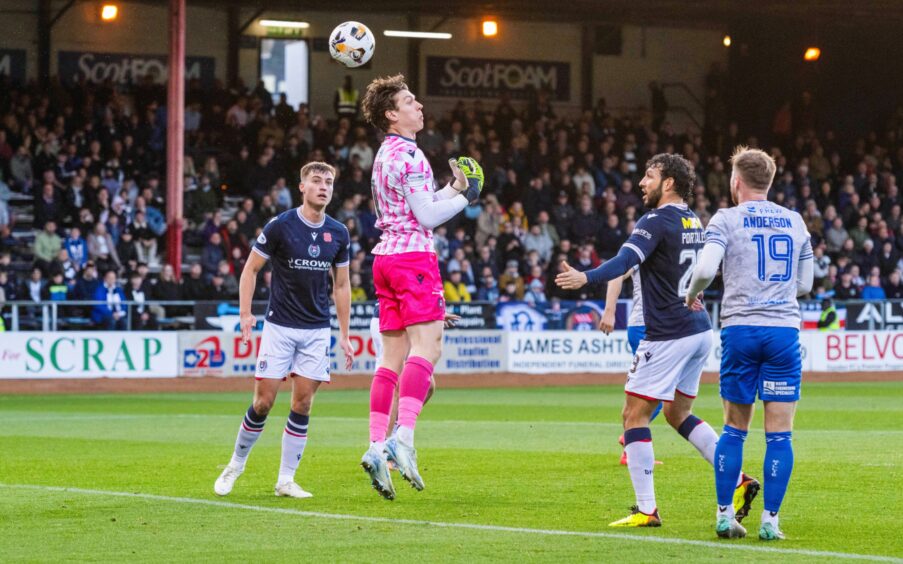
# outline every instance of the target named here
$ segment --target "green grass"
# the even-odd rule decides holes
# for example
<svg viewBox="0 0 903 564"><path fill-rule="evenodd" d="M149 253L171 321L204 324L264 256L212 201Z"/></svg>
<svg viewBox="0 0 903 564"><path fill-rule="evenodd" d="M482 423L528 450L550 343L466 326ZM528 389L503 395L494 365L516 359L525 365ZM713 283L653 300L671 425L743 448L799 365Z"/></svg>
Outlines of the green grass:
<svg viewBox="0 0 903 564"><path fill-rule="evenodd" d="M634 538L551 535L344 519L180 502L167 499L101 495L91 492L9 487L13 485L52 486L144 494L334 514L513 527L622 534L605 524L626 514L634 499L626 469L618 465L617 437L623 393L619 387L441 390L426 408L417 429L418 455L427 490L418 494L397 478L398 499L387 503L373 492L357 462L366 447L368 404L366 391L322 391L316 400L308 445L297 481L316 496L308 501L274 498L272 489L279 463L280 432L287 412L287 394L282 396L233 493L224 499L213 496L212 484L229 457L240 418L251 398L246 394L177 394L85 396L0 396L0 485L0 561L282 561L327 562L409 560L413 562L454 561L763 561L767 560L824 561L829 557L798 552L770 554L732 549L740 546L902 557L903 541L894 530L903 520L900 467L903 462L903 383L807 384L797 417L794 439L796 465L780 521L790 541L766 545L755 538L711 545L641 542ZM697 453L660 418L652 425L656 456L665 464L656 468L656 491L664 525L661 529L626 531L626 535L715 542L713 473ZM745 470L760 477L765 443L758 414L747 442ZM720 404L714 386L703 386L695 413L720 428ZM755 533L762 501L757 499L747 526Z"/></svg>

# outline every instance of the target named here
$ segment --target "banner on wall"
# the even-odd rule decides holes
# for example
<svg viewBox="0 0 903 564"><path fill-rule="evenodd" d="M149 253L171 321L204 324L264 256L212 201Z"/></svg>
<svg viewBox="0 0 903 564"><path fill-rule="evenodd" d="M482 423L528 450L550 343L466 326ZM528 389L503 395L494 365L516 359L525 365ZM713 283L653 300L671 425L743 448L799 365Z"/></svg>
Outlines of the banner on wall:
<svg viewBox="0 0 903 564"><path fill-rule="evenodd" d="M0 49L0 76L8 77L11 83L16 84L24 84L26 81L26 51L18 49Z"/></svg>
<svg viewBox="0 0 903 564"><path fill-rule="evenodd" d="M903 330L903 301L896 300L892 301L881 301L849 303L846 308L846 329L851 330Z"/></svg>
<svg viewBox="0 0 903 564"><path fill-rule="evenodd" d="M604 301L582 300L583 301L553 300L540 304L530 304L526 302L501 302L496 307L497 327L511 331L565 330L584 331L594 331L598 329L605 307ZM615 329L626 329L631 301L618 301L615 310Z"/></svg>
<svg viewBox="0 0 903 564"><path fill-rule="evenodd" d="M549 93L552 101L569 101L571 97L570 88L570 63L559 62L452 57L428 56L426 60L427 95L461 98L496 98L505 91L514 99L529 99L538 91L543 90Z"/></svg>
<svg viewBox="0 0 903 564"><path fill-rule="evenodd" d="M609 373L626 372L630 366L632 359L627 337L626 331L614 331L609 336L599 331L548 331L532 332L512 332L507 335L508 346L507 365L510 372L538 374L588 372Z"/></svg>
<svg viewBox="0 0 903 564"><path fill-rule="evenodd" d="M893 331L837 331L833 332L801 333L801 339L809 340L811 353L811 362L804 366L804 370L823 372L875 371L880 372L903 371L903 332Z"/></svg>
<svg viewBox="0 0 903 564"><path fill-rule="evenodd" d="M168 79L168 55L134 54L70 51L59 51L58 56L58 74L63 84L69 85L77 83L82 79L89 83L100 84L108 80L118 86L134 85L147 76L153 77L155 83L162 84ZM212 86L215 79L215 59L211 57L188 56L185 60L185 81L197 79L205 86Z"/></svg>
<svg viewBox="0 0 903 564"><path fill-rule="evenodd" d="M102 377L125 378L173 377L179 375L178 356L179 334L171 332L6 332L0 345L0 374L4 378L29 379L52 378L95 378Z"/></svg>

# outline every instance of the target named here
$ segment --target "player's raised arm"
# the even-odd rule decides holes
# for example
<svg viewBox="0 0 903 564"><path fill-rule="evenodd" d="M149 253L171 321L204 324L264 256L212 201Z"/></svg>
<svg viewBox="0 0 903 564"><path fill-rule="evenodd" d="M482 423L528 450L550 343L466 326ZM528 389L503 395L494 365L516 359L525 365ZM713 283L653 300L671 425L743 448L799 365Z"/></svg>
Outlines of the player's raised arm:
<svg viewBox="0 0 903 564"><path fill-rule="evenodd" d="M408 172L402 176L402 183L406 200L418 222L427 229L433 229L451 219L470 204L478 200L483 183L483 173L478 163L472 159L463 156L456 161L451 159L450 165L455 176L453 183L434 194L428 187L423 189L427 177L421 172ZM450 198L451 191L456 192Z"/></svg>
<svg viewBox="0 0 903 564"><path fill-rule="evenodd" d="M252 312L252 302L258 275L266 264L268 259L255 248L255 252L251 252L241 274L239 288L239 299L240 327L243 344L249 341L252 328L256 325L256 318Z"/></svg>

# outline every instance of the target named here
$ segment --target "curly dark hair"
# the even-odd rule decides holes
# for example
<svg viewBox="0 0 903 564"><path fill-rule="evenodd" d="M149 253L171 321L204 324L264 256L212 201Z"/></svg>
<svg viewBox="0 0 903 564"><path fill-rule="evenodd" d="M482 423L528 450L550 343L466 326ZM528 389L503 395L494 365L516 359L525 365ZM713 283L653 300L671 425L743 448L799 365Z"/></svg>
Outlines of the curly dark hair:
<svg viewBox="0 0 903 564"><path fill-rule="evenodd" d="M369 84L362 100L361 105L365 120L385 133L391 124L385 114L388 111L397 109L394 97L400 92L409 88L404 81L405 77L401 73L393 76L376 78Z"/></svg>
<svg viewBox="0 0 903 564"><path fill-rule="evenodd" d="M670 178L674 181L677 194L685 201L689 202L696 183L696 175L692 164L680 154L672 154L662 153L654 156L647 161L646 168L656 168L660 170L662 180Z"/></svg>

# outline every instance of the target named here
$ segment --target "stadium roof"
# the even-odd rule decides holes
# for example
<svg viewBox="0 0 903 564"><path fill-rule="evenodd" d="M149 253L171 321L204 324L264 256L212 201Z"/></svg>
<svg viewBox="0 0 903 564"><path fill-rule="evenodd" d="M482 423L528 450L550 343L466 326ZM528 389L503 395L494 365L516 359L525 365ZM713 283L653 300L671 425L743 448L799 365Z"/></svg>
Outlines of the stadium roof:
<svg viewBox="0 0 903 564"><path fill-rule="evenodd" d="M752 2L745 0L572 0L552 4L552 0L401 0L343 0L339 6L332 0L187 0L192 5L230 6L285 11L336 11L338 7L343 12L400 12L432 16L479 17L490 15L517 19L694 26L720 26L738 20L758 17L799 21L810 25L833 24L846 24L868 26L899 25L903 20L903 1L893 0L759 0ZM166 3L166 0L144 0L153 3Z"/></svg>

